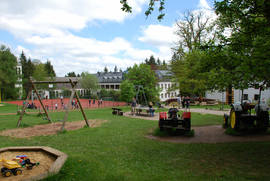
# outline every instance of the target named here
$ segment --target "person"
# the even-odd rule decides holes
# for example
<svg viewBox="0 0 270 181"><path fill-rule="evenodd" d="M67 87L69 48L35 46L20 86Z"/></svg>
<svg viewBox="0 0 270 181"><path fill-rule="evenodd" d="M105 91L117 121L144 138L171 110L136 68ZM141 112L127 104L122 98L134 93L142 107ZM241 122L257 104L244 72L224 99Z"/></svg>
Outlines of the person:
<svg viewBox="0 0 270 181"><path fill-rule="evenodd" d="M177 97L178 109L180 109L181 103L181 96L179 95L178 99Z"/></svg>
<svg viewBox="0 0 270 181"><path fill-rule="evenodd" d="M100 100L98 98L98 107L100 107Z"/></svg>
<svg viewBox="0 0 270 181"><path fill-rule="evenodd" d="M91 105L91 99L89 99L89 108Z"/></svg>
<svg viewBox="0 0 270 181"><path fill-rule="evenodd" d="M93 101L93 105L95 105L95 98Z"/></svg>
<svg viewBox="0 0 270 181"><path fill-rule="evenodd" d="M265 104L265 98L263 98L262 101L263 104Z"/></svg>
<svg viewBox="0 0 270 181"><path fill-rule="evenodd" d="M79 109L79 105L78 101L76 105L77 109Z"/></svg>
<svg viewBox="0 0 270 181"><path fill-rule="evenodd" d="M64 103L62 101L61 104L61 110L64 106Z"/></svg>
<svg viewBox="0 0 270 181"><path fill-rule="evenodd" d="M131 105L131 109L133 113L133 116L137 116L135 114L135 107L137 106L136 99L134 98L132 98Z"/></svg>
<svg viewBox="0 0 270 181"><path fill-rule="evenodd" d="M190 99L187 95L186 100L186 108L189 108L190 100Z"/></svg>
<svg viewBox="0 0 270 181"><path fill-rule="evenodd" d="M66 103L64 109L67 109L67 105Z"/></svg>
<svg viewBox="0 0 270 181"><path fill-rule="evenodd" d="M47 110L49 110L49 105L47 105Z"/></svg>
<svg viewBox="0 0 270 181"><path fill-rule="evenodd" d="M102 97L100 100L101 106L102 104Z"/></svg>
<svg viewBox="0 0 270 181"><path fill-rule="evenodd" d="M57 103L55 103L55 110L57 110Z"/></svg>
<svg viewBox="0 0 270 181"><path fill-rule="evenodd" d="M61 103L63 99L63 98L62 94L61 97L60 96L61 99Z"/></svg>
<svg viewBox="0 0 270 181"><path fill-rule="evenodd" d="M154 111L155 111L153 107L153 103L151 101L149 104L149 116L152 117L154 116Z"/></svg>
<svg viewBox="0 0 270 181"><path fill-rule="evenodd" d="M185 108L185 104L186 100L184 96L182 98L182 107Z"/></svg>

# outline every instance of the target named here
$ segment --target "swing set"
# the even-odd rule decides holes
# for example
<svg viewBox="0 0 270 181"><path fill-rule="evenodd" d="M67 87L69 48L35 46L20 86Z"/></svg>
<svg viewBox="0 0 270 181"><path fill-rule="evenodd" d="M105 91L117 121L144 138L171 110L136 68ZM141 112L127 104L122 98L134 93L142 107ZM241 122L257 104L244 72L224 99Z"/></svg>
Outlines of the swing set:
<svg viewBox="0 0 270 181"><path fill-rule="evenodd" d="M75 94L77 100L79 104L80 108L85 120L87 126L90 127L88 120L86 117L85 113L81 104L81 102L77 93L76 88L76 83L77 85L78 81L72 81L70 78L69 81L34 81L30 78L29 80L32 86L28 94L25 102L27 103L28 102L33 89L35 90L37 96L48 119L50 123L52 123L51 118L50 118L46 109L41 99L35 86L35 84L49 84L66 83L70 83L72 87L72 92L70 98L63 121L60 131L62 133L64 129L68 114L71 106L72 100ZM28 104L24 104L20 117L18 121L17 126L19 127L27 105Z"/></svg>

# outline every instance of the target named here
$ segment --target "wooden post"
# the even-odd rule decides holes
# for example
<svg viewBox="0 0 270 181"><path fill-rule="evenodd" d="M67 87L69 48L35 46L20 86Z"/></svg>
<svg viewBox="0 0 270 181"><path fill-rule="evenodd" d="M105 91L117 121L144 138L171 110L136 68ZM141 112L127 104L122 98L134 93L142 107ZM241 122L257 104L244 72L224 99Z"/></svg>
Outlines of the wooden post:
<svg viewBox="0 0 270 181"><path fill-rule="evenodd" d="M81 110L84 117L86 123L89 128L90 126L86 116L82 106L81 103L81 102L77 93L77 91L75 91L75 95L79 104ZM75 87L71 79L70 80L72 87L74 86Z"/></svg>
<svg viewBox="0 0 270 181"><path fill-rule="evenodd" d="M32 91L33 89L33 87L31 87L28 94L24 105L23 104L23 108L19 119L17 125L17 127L19 127L23 116L28 102Z"/></svg>
<svg viewBox="0 0 270 181"><path fill-rule="evenodd" d="M73 89L71 94L67 109L65 114L64 117L61 129L60 130L61 134L63 132L64 128L67 118L71 104L72 100L76 90L76 86L72 86ZM70 80L71 82L71 79Z"/></svg>
<svg viewBox="0 0 270 181"><path fill-rule="evenodd" d="M41 99L35 86L33 81L30 79L30 81L32 85L32 86L34 89L41 104L43 108L44 112L45 112L47 117L51 124L52 122L45 107Z"/></svg>

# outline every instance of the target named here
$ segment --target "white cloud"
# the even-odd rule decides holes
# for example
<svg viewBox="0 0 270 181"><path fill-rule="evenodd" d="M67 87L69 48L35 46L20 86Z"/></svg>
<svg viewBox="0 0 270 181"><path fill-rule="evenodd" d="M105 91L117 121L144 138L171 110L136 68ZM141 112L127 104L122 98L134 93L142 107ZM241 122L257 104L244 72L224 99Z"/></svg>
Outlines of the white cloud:
<svg viewBox="0 0 270 181"><path fill-rule="evenodd" d="M121 11L121 4L115 0L104 0L100 1L94 0L40 0L15 1L7 0L2 0L0 8L0 28L9 31L18 38L21 39L34 35L45 36L61 36L66 33L68 29L78 31L88 26L96 25L96 21L108 21L123 22L124 19L131 18L142 11L141 6L148 1L146 0L128 0L134 9L132 14Z"/></svg>

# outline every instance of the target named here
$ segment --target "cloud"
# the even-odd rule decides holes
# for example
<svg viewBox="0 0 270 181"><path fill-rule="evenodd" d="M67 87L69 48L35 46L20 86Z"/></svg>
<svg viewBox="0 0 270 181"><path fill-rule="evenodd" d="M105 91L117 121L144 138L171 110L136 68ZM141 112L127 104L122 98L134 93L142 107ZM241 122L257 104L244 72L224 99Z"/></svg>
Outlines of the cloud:
<svg viewBox="0 0 270 181"><path fill-rule="evenodd" d="M18 1L2 0L0 8L0 28L9 31L18 38L21 39L34 35L43 36L61 36L66 34L68 30L79 31L89 26L98 24L96 21L107 21L122 22L128 18L132 18L142 11L141 6L147 2L147 0L129 0L130 5L134 8L132 14L121 11L121 5L119 1L105 0L100 1L94 0L53 0L37 0Z"/></svg>

